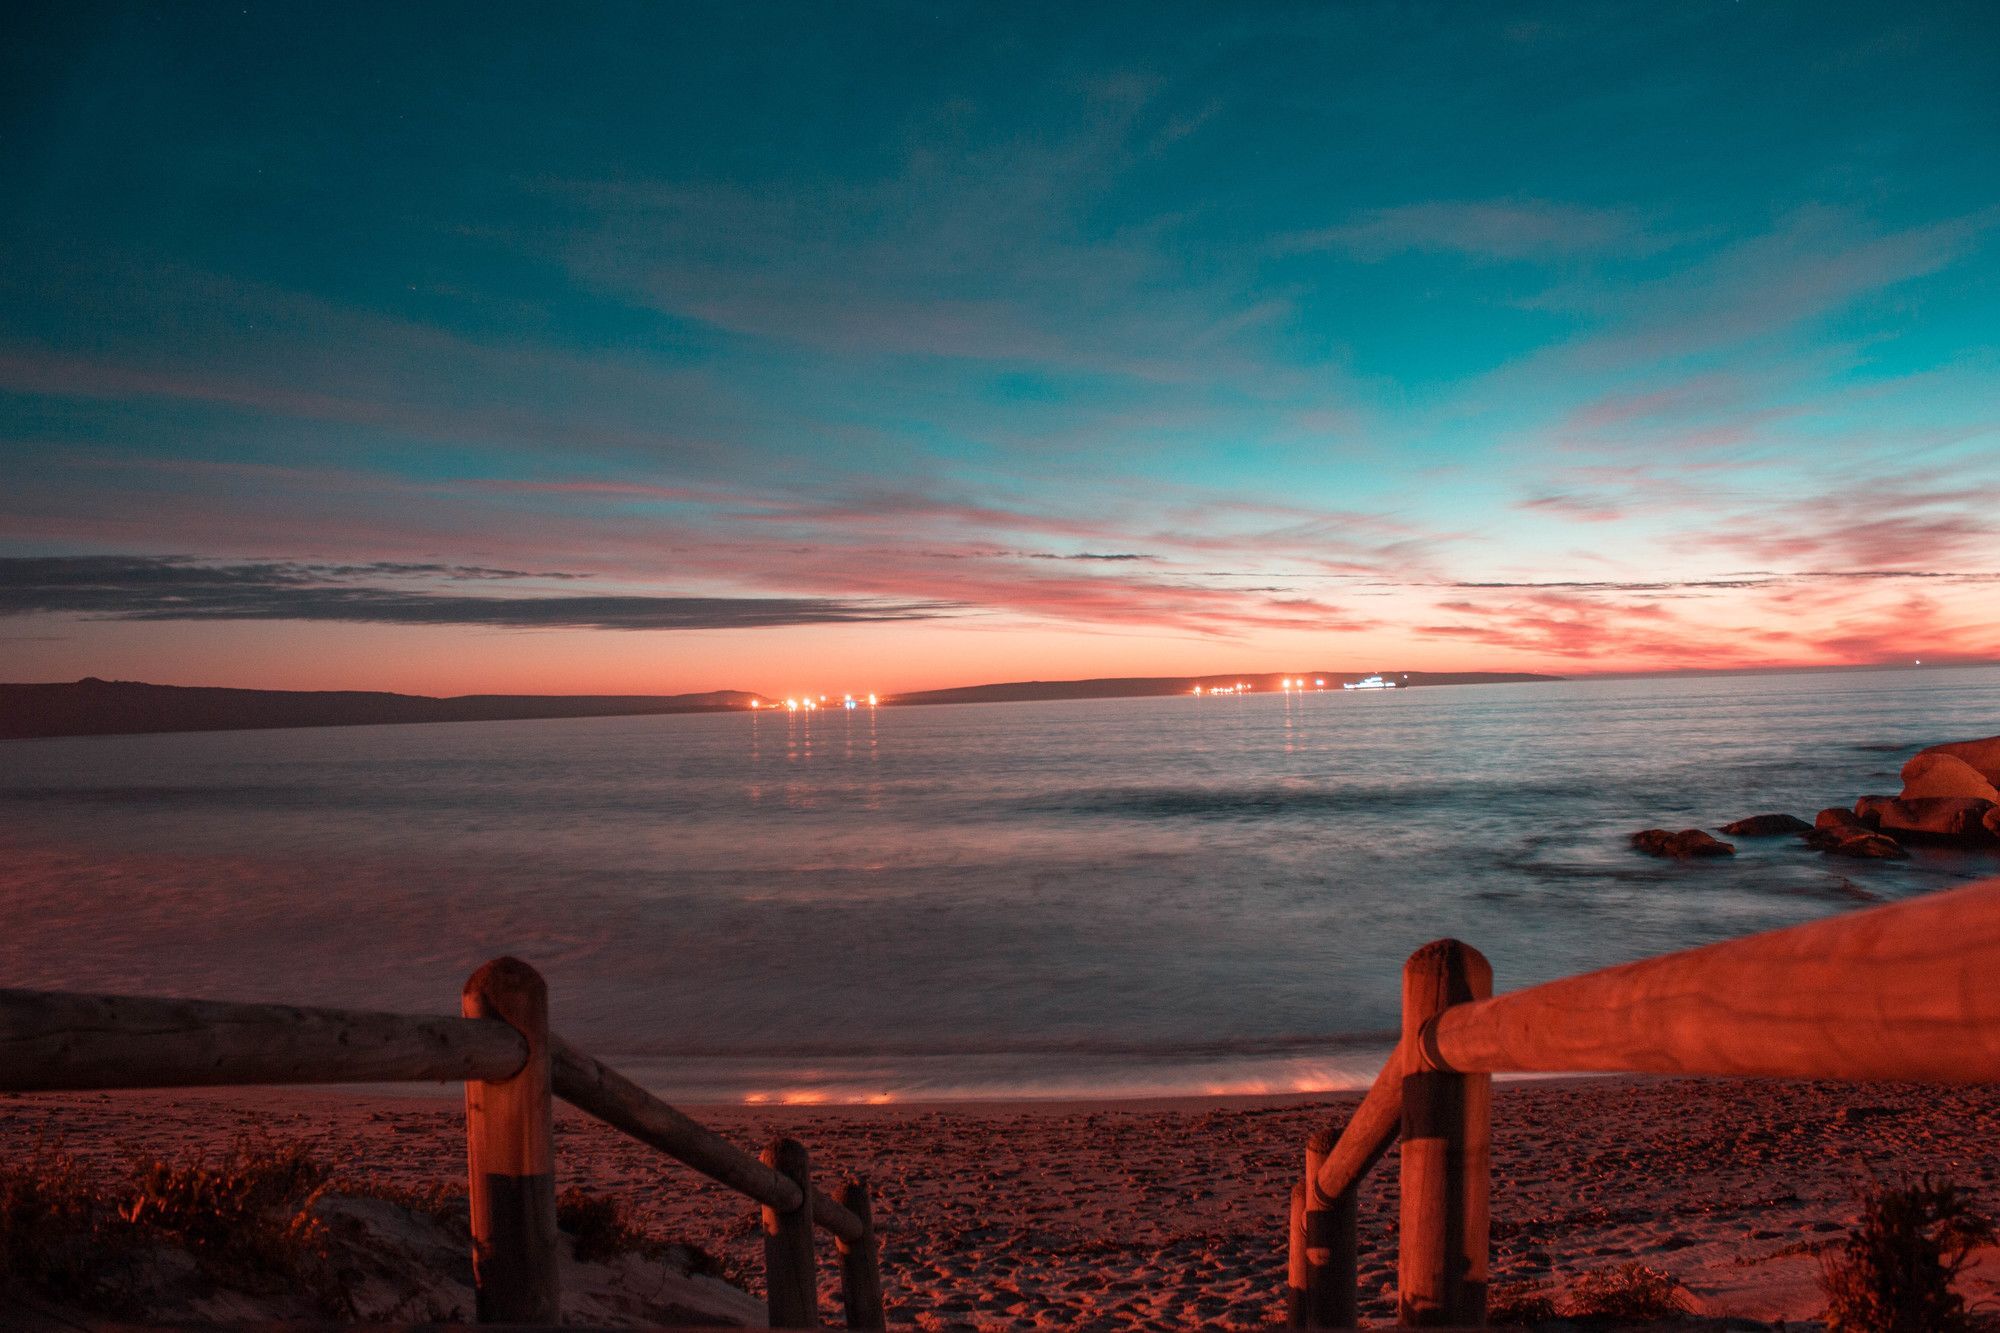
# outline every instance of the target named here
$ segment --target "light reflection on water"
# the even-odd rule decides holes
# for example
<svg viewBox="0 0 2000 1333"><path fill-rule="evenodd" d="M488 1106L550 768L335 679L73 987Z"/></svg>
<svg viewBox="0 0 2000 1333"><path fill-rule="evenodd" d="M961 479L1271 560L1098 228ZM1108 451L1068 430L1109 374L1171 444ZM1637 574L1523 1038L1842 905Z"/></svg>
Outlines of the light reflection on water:
<svg viewBox="0 0 2000 1333"><path fill-rule="evenodd" d="M1921 744L2000 731L2000 669L1694 679L1411 690L242 733L9 743L0 777L0 872L8 888L0 952L6 983L453 1011L461 977L492 953L518 952L551 976L557 1024L574 1040L682 1099L905 1099L1316 1090L1365 1082L1394 1023L1399 960L1425 939L1453 933L1486 950L1504 987L1928 890L2000 869L1991 856L1927 851L1904 863L1834 862L1787 840L1742 842L1735 861L1679 865L1635 857L1624 837L1638 827L1708 825L1771 809L1801 814L1894 786L1900 761Z"/></svg>

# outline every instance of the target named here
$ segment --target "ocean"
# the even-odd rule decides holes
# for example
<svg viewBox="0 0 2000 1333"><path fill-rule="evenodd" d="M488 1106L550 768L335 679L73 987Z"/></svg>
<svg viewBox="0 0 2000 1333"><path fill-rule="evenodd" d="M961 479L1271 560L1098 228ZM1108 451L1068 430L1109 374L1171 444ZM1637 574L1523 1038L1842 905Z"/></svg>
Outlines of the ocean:
<svg viewBox="0 0 2000 1333"><path fill-rule="evenodd" d="M1399 963L1427 939L1456 935L1488 954L1500 989L1813 918L2000 873L2000 854L1923 849L1900 863L1831 859L1790 839L1739 839L1737 858L1679 864L1639 856L1626 845L1634 829L1715 825L1767 810L1801 814L1897 788L1900 763L1924 744L2000 733L2000 668L1588 681L1400 690L81 738L0 745L0 981L7 985L455 1013L460 982L484 958L513 952L545 972L558 1031L672 1099L700 1102L910 1101L1313 1091L1366 1084L1396 1028Z"/></svg>

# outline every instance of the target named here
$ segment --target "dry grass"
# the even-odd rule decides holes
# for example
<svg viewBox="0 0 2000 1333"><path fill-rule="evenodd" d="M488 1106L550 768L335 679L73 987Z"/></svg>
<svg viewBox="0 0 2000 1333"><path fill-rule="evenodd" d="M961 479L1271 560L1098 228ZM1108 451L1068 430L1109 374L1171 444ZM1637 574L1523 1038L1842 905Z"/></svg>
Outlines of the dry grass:
<svg viewBox="0 0 2000 1333"><path fill-rule="evenodd" d="M1686 1290L1670 1273L1641 1263L1631 1263L1608 1269L1576 1274L1558 1291L1536 1282L1496 1287L1489 1299L1489 1321L1497 1325L1535 1325L1555 1320L1643 1322L1677 1320L1691 1313Z"/></svg>
<svg viewBox="0 0 2000 1333"><path fill-rule="evenodd" d="M170 1287L208 1291L223 1289L295 1297L326 1315L351 1314L332 1234L314 1208L331 1187L331 1173L303 1147L242 1138L219 1160L137 1161L124 1179L89 1178L66 1154L39 1149L21 1164L0 1168L0 1291L63 1302L113 1315L138 1313Z"/></svg>
<svg viewBox="0 0 2000 1333"><path fill-rule="evenodd" d="M1554 1297L1545 1284L1535 1282L1499 1284L1488 1293L1488 1323L1498 1326L1531 1326L1557 1319L1558 1313Z"/></svg>
<svg viewBox="0 0 2000 1333"><path fill-rule="evenodd" d="M580 1262L602 1262L624 1254L633 1253L652 1258L660 1257L668 1247L648 1234L634 1218L626 1205L614 1197L598 1195L573 1187L557 1196L557 1228L573 1237L575 1258Z"/></svg>
<svg viewBox="0 0 2000 1333"><path fill-rule="evenodd" d="M85 1295L113 1264L106 1245L104 1211L86 1183L73 1158L39 1148L25 1164L0 1169L0 1291L26 1290L60 1299L75 1299Z"/></svg>
<svg viewBox="0 0 2000 1333"><path fill-rule="evenodd" d="M1929 1176L1897 1185L1879 1185L1863 1195L1863 1218L1843 1245L1822 1258L1822 1288L1828 1299L1826 1322L1830 1333L1957 1333L1977 1327L1954 1284L1975 1246L1994 1240L1994 1228L1956 1185Z"/></svg>
<svg viewBox="0 0 2000 1333"><path fill-rule="evenodd" d="M629 1254L665 1263L683 1272L718 1277L744 1289L747 1273L695 1246L666 1240L649 1232L622 1200L573 1187L562 1192L557 1199L557 1223L560 1230L572 1237L574 1257L580 1262L601 1263Z"/></svg>

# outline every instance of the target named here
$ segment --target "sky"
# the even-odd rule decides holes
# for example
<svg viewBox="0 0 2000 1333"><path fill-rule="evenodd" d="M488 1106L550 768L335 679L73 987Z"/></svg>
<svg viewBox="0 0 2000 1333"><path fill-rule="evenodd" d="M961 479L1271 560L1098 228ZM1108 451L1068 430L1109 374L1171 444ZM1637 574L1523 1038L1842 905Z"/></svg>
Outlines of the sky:
<svg viewBox="0 0 2000 1333"><path fill-rule="evenodd" d="M0 21L0 677L449 692L890 691L1010 679L1312 669L1609 671L2000 658L2000 9L1985 3L986 5L11 3Z"/></svg>

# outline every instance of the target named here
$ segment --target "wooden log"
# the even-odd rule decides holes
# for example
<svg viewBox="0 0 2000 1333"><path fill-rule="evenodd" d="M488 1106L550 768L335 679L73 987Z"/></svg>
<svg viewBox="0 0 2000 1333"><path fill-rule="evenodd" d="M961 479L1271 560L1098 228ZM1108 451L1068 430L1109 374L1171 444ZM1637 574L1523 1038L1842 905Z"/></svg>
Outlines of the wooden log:
<svg viewBox="0 0 2000 1333"><path fill-rule="evenodd" d="M1448 1010L1422 1036L1422 1059L1432 1068L1470 1072L1613 1071L1861 1080L2000 1083L2000 878L1947 892L1594 972Z"/></svg>
<svg viewBox="0 0 2000 1333"><path fill-rule="evenodd" d="M528 1058L527 1043L503 1022L276 1005L0 989L0 1091L14 1092L203 1086L501 1079L520 1069Z"/></svg>
<svg viewBox="0 0 2000 1333"><path fill-rule="evenodd" d="M1304 1226L1306 1250L1306 1278L1305 1327L1320 1329L1352 1329L1358 1321L1358 1180L1337 1196L1328 1197L1317 1188L1322 1167L1340 1136L1325 1126L1309 1139L1305 1156L1304 1191Z"/></svg>
<svg viewBox="0 0 2000 1333"><path fill-rule="evenodd" d="M799 1206L797 1187L787 1178L606 1065L551 1034L555 1096L761 1204L789 1212ZM814 1197L814 1222L843 1240L854 1241L862 1235L863 1223L837 1201L820 1192Z"/></svg>
<svg viewBox="0 0 2000 1333"><path fill-rule="evenodd" d="M767 1204L761 1209L766 1265L768 1321L771 1328L815 1328L819 1327L812 1212L814 1190L811 1185L809 1153L796 1139L776 1138L762 1153L762 1162L791 1180L800 1192L801 1204L793 1210L778 1210Z"/></svg>
<svg viewBox="0 0 2000 1333"><path fill-rule="evenodd" d="M862 1236L855 1240L835 1238L841 1261L843 1300L847 1327L851 1329L886 1330L886 1317L879 1266L879 1245L872 1224L872 1205L868 1184L864 1177L847 1181L840 1196L841 1204L863 1223Z"/></svg>
<svg viewBox="0 0 2000 1333"><path fill-rule="evenodd" d="M1400 1043L1388 1060L1321 1165L1318 1176L1318 1191L1330 1199L1355 1189L1395 1141L1403 1126L1403 1079L1408 1057Z"/></svg>
<svg viewBox="0 0 2000 1333"><path fill-rule="evenodd" d="M497 1019L511 1025L526 1041L530 1056L510 1079L467 1081L468 1167L476 1313L479 1323L558 1323L561 1317L557 1265L552 1123L552 1073L546 984L533 968L517 959L504 957L483 965L466 983L461 1003L468 1018Z"/></svg>
<svg viewBox="0 0 2000 1333"><path fill-rule="evenodd" d="M1411 1067L1404 1078L1399 1245L1399 1319L1403 1327L1426 1328L1484 1324L1489 1232L1490 1076ZM1405 965L1403 993L1403 1047L1413 1050L1426 1026L1450 1007L1491 996L1491 968L1477 950L1455 940L1439 940L1416 951Z"/></svg>

